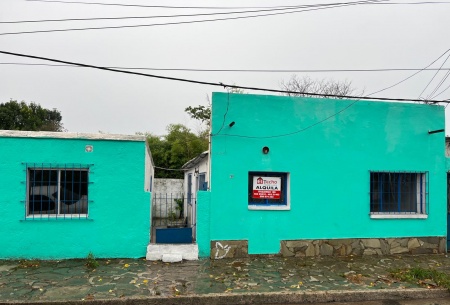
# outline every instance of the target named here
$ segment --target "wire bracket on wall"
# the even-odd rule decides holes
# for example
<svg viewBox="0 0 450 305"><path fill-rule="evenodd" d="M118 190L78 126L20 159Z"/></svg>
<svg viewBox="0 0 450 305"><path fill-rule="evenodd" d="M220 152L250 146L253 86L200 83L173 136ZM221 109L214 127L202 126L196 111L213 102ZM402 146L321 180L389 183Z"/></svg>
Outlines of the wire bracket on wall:
<svg viewBox="0 0 450 305"><path fill-rule="evenodd" d="M437 130L430 130L429 129L428 134L431 134L443 132L446 130L444 129L441 129Z"/></svg>

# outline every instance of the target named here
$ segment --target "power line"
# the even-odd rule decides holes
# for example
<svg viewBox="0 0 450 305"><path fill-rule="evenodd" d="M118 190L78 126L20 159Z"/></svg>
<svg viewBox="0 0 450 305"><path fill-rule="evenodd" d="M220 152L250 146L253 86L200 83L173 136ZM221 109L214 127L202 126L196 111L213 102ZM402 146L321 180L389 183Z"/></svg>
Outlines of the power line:
<svg viewBox="0 0 450 305"><path fill-rule="evenodd" d="M127 4L117 3L91 2L75 1L69 1L47 0L27 0L25 1L34 2L61 3L66 4L81 4L92 5L115 6L130 7L153 8L180 9L241 9L260 9L271 8L284 7L282 6L264 7L218 7L208 6L210 7L202 6L172 6L150 5ZM414 5L419 4L417 5L430 4L449 4L449 1L422 1L420 2L402 2L390 3L388 4L403 5ZM290 6L283 6L286 7L292 7Z"/></svg>
<svg viewBox="0 0 450 305"><path fill-rule="evenodd" d="M369 96L381 92L398 85L409 79L414 76L421 71L419 71L404 79L400 81L395 84L380 90L374 92L363 97L358 98L350 103L342 109L328 116L323 119L316 122L299 130L283 134L274 135L270 136L251 136L231 134L218 134L223 129L221 128L217 134L211 134L211 136L226 136L244 138L275 138L288 136L300 133L305 131L326 121L332 118L345 111L351 107L358 102L365 99L369 99ZM448 49L441 55L430 64L423 69L427 68L438 60L446 54L450 49ZM444 107L446 108L450 103L450 99L441 101L448 104ZM226 113L228 113L229 103L229 94L228 96L228 101ZM372 97L371 99L377 99ZM397 101L401 101L398 98ZM222 125L223 128L224 121Z"/></svg>
<svg viewBox="0 0 450 305"><path fill-rule="evenodd" d="M436 59L424 68L414 73L408 77L390 86L377 91L372 93L371 95L376 94L380 92L382 92L392 88L408 80L416 75L421 72L428 68L436 62L441 58L447 53L450 51L450 49L448 49ZM422 101L421 99L420 101Z"/></svg>
<svg viewBox="0 0 450 305"><path fill-rule="evenodd" d="M450 85L448 86L443 90L439 93L435 95L432 97L433 99L440 95L446 91L450 88ZM450 99L445 100L447 101L450 100ZM447 104L446 106L448 106Z"/></svg>
<svg viewBox="0 0 450 305"><path fill-rule="evenodd" d="M282 12L262 14L253 15L249 16L241 16L221 18L211 19L196 20L186 21L172 22L162 23L146 24L134 25L112 26L95 27L77 28L60 29L40 30L28 31L12 32L0 33L1 36L9 35L42 33L59 32L75 31L98 30L127 28L162 26L199 23L220 21L244 19L262 17L281 15L297 13L319 10L349 6L358 5L362 5L376 3L373 1L390 1L388 0L364 0L366 1L351 2L330 6L307 9L295 10L290 11L286 12Z"/></svg>
<svg viewBox="0 0 450 305"><path fill-rule="evenodd" d="M129 70L139 70L162 71L171 71L194 72L234 72L263 73L322 73L345 72L390 72L413 71L434 71L439 70L441 71L450 70L450 67L440 68L442 69L434 68L386 68L364 69L212 69L190 68L163 68L141 67L124 67L108 66L105 68ZM0 65L12 65L35 66L63 67L76 68L80 68L82 67L63 64L50 64L28 63L4 62L0 62Z"/></svg>
<svg viewBox="0 0 450 305"><path fill-rule="evenodd" d="M186 171L186 169L174 169L161 167L157 166L153 166L154 168L159 169L171 171Z"/></svg>
<svg viewBox="0 0 450 305"><path fill-rule="evenodd" d="M205 13L189 14L164 15L144 16L136 16L114 17L104 17L82 18L75 18L53 19L30 20L8 21L0 21L0 24L10 24L31 23L54 22L79 21L113 20L136 19L166 18L187 17L207 16L216 15L238 14L249 13L255 13L259 12L291 10L303 8L323 7L327 7L334 6L341 4L348 4L351 2L343 2L339 3L334 3L312 4L306 5L284 6L280 6L268 7L263 9L242 11L226 12ZM353 2L363 4L369 0L364 1ZM91 3L85 3L88 4L93 4ZM390 0L383 0L388 1Z"/></svg>
<svg viewBox="0 0 450 305"><path fill-rule="evenodd" d="M216 10L223 9L225 10L230 9L263 9L284 8L289 8L294 6L275 6L241 7L243 6L237 7L229 7L207 6L177 6L155 5L147 5L129 4L115 3L95 2L73 1L46 0L25 0L31 2L42 2L53 3L76 4L96 5L111 6L139 7L144 8L155 8L178 9L218 9Z"/></svg>
<svg viewBox="0 0 450 305"><path fill-rule="evenodd" d="M432 99L435 94L443 84L450 75L450 71L447 71L447 72L439 83L435 88L429 95L427 98L427 100L430 99Z"/></svg>
<svg viewBox="0 0 450 305"><path fill-rule="evenodd" d="M235 14L252 13L272 11L280 11L298 9L303 8L320 7L333 6L341 3L331 3L329 4L301 5L288 7L281 6L265 9L253 10L226 12L205 13L189 14L163 15L147 16L136 16L114 17L106 17L84 18L76 18L54 19L31 20L13 21L0 21L0 24L11 24L30 23L53 22L80 21L108 20L140 19L163 18L191 17L221 15Z"/></svg>
<svg viewBox="0 0 450 305"><path fill-rule="evenodd" d="M431 83L434 79L441 69L442 67L448 59L450 57L450 53L445 60L441 65L437 71L433 76L419 95L419 99L421 96Z"/></svg>
<svg viewBox="0 0 450 305"><path fill-rule="evenodd" d="M221 83L195 80L191 79L171 77L137 72L115 69L92 65L80 63L66 61L50 58L4 51L0 51L0 54L4 54L14 56L42 60L64 64L96 69L101 70L126 74L142 76L160 79L191 83L229 88L260 91L276 93L295 94L300 94L314 96L336 98L343 98L363 100L370 100L399 101L418 102L422 102L422 100L416 99L394 98L372 97L364 97L344 95L338 95L314 93L301 92L256 87L232 85ZM431 102L440 103L438 102L449 103L448 101L436 101L438 100L429 102Z"/></svg>

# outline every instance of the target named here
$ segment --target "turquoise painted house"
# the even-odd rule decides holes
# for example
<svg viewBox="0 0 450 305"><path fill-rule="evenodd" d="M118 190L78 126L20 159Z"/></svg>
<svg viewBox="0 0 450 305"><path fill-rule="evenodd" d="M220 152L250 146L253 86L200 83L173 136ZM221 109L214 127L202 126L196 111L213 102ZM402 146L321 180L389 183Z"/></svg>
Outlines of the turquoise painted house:
<svg viewBox="0 0 450 305"><path fill-rule="evenodd" d="M85 258L90 251L98 258L118 258L123 257L136 258L145 256L150 237L150 206L153 171L152 158L144 136L132 136L97 134L9 131L1 130L0 135L0 183L3 187L0 193L0 213L5 216L0 220L0 259L21 258L55 259L74 258Z"/></svg>
<svg viewBox="0 0 450 305"><path fill-rule="evenodd" d="M249 254L281 254L285 256L351 255L374 255L408 253L441 253L446 251L447 221L447 168L445 155L444 110L443 106L408 103L305 98L243 94L214 93L212 100L212 125L210 154L211 178L209 191L198 193L198 226L197 239L201 255L216 258L245 256Z"/></svg>

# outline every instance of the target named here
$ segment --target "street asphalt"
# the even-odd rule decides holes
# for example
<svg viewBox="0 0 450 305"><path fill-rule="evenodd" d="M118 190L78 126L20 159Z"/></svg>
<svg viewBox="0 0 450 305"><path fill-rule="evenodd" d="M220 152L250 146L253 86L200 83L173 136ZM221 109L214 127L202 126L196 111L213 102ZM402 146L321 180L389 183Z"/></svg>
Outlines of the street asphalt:
<svg viewBox="0 0 450 305"><path fill-rule="evenodd" d="M361 302L375 300L385 300L380 304L387 305L406 300L426 300L436 298L450 299L450 294L431 280L425 280L419 283L410 283L399 281L391 276L390 270L416 267L433 269L450 274L450 259L445 255L411 255L348 257L285 258L278 256L255 256L243 259L236 259L187 261L176 263L151 262L144 259L123 259L97 260L99 266L93 269L86 266L86 260L36 261L0 260L0 304L22 303L31 304L79 304L88 302L92 304L218 304L285 304L347 302Z"/></svg>

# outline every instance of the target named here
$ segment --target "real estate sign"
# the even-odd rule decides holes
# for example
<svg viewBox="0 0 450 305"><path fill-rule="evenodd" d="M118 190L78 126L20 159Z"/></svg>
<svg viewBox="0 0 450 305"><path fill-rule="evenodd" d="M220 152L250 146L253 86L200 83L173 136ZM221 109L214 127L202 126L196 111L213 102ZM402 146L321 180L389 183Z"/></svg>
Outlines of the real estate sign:
<svg viewBox="0 0 450 305"><path fill-rule="evenodd" d="M257 199L280 199L281 193L281 177L267 177L253 176L253 187L252 198Z"/></svg>

